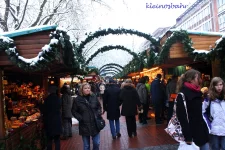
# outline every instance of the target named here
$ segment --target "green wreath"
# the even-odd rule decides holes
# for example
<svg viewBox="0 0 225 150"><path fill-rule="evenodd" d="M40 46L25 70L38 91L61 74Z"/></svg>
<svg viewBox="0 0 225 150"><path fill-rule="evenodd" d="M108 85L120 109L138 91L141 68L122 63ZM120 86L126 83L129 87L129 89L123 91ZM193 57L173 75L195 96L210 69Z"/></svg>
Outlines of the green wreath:
<svg viewBox="0 0 225 150"><path fill-rule="evenodd" d="M77 52L81 54L82 52L82 51L87 43L91 42L92 40L101 36L105 36L111 34L115 35L126 34L136 35L140 37L142 37L150 41L151 41L152 45L156 48L160 45L159 41L158 41L152 37L152 36L145 33L140 32L136 30L127 29L121 28L115 29L107 28L109 29L105 29L97 31L94 33L93 34L90 32L87 38L83 41L82 41L77 49Z"/></svg>
<svg viewBox="0 0 225 150"><path fill-rule="evenodd" d="M132 51L128 49L123 46L119 45L114 46L108 45L110 46L105 46L101 48L98 49L95 53L91 55L89 59L87 60L85 64L87 64L85 65L89 64L90 61L94 58L100 53L107 52L105 51L114 50L112 49L120 50L118 49L125 51L134 56L134 58L139 60L139 59L138 55L134 52L132 52Z"/></svg>

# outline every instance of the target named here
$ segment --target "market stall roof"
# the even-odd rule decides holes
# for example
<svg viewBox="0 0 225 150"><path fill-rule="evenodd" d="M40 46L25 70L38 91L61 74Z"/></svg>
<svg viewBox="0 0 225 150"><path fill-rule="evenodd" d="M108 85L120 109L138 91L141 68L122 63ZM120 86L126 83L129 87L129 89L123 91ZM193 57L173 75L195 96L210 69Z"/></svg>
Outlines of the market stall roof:
<svg viewBox="0 0 225 150"><path fill-rule="evenodd" d="M215 42L223 36L223 33L217 32L210 32L200 31L186 30L170 29L170 30L166 32L162 38L160 39L161 49L158 56L159 56L159 63L165 67L167 66L182 65L189 64L199 60L204 61L208 60L207 59L206 55L214 48L215 48ZM180 59L177 63L176 59ZM188 60L188 58L192 58Z"/></svg>
<svg viewBox="0 0 225 150"><path fill-rule="evenodd" d="M5 71L12 72L19 72L42 73L44 72L47 74L61 74L60 76L65 74L65 72L68 73L77 69L74 65L79 66L76 62L74 57L73 48L71 42L69 41L69 37L64 29L57 27L57 25L46 25L18 30L12 32L8 32L0 33L0 66L4 68Z"/></svg>

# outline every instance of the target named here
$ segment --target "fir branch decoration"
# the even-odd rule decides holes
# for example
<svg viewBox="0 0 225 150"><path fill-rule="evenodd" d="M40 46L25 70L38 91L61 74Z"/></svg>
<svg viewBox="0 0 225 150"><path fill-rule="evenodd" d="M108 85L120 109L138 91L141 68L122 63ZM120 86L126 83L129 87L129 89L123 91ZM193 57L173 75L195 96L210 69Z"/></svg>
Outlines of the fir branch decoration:
<svg viewBox="0 0 225 150"><path fill-rule="evenodd" d="M121 69L125 68L120 65L115 63L109 63L107 64L106 64L99 68L100 72L104 67L111 66L115 66L121 68Z"/></svg>
<svg viewBox="0 0 225 150"><path fill-rule="evenodd" d="M140 37L142 37L150 41L151 41L152 45L155 45L153 46L158 47L160 45L159 42L150 35L145 33L140 32L136 30L127 29L121 28L115 29L107 28L109 29L105 29L97 31L94 33L93 34L90 32L87 38L83 41L81 43L77 49L77 52L81 54L82 52L82 51L87 43L91 42L92 40L101 36L105 36L111 34L116 35L125 34L136 35Z"/></svg>
<svg viewBox="0 0 225 150"><path fill-rule="evenodd" d="M119 67L113 66L107 66L102 69L100 70L99 68L100 73L107 69L115 69L120 72L121 72L121 69L117 68Z"/></svg>
<svg viewBox="0 0 225 150"><path fill-rule="evenodd" d="M50 36L51 40L49 44L43 47L41 52L39 52L38 56L32 59L27 59L19 55L18 51L13 40L9 38L5 41L6 37L0 37L0 46L1 44L0 50L5 50L6 54L8 55L9 59L10 60L20 68L26 71L30 72L42 70L45 68L52 62L60 59L60 53L59 48L61 43L62 46L64 51L64 58L65 64L72 65L74 65L74 63L68 63L67 59L68 54L73 57L72 53L71 55L72 46L68 45L68 37L65 31L57 30L55 32L51 32ZM70 62L75 62L71 60L74 58L69 57Z"/></svg>
<svg viewBox="0 0 225 150"><path fill-rule="evenodd" d="M132 52L132 51L128 49L123 46L119 45L114 46L108 45L110 46L105 46L99 49L93 54L92 54L88 60L86 61L85 65L88 65L90 61L94 58L100 53L106 52L110 50L117 49L115 50L120 50L118 49L125 51L134 56L134 58L139 60L139 59L138 55L134 52Z"/></svg>

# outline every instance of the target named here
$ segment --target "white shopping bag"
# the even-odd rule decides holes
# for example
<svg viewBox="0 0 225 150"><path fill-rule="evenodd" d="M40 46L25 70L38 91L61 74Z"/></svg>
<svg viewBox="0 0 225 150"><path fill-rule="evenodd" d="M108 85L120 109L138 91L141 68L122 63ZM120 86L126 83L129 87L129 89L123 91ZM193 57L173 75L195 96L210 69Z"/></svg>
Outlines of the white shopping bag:
<svg viewBox="0 0 225 150"><path fill-rule="evenodd" d="M184 142L180 142L180 144L178 148L178 150L200 150L200 148L193 142L192 141L192 145L189 145Z"/></svg>

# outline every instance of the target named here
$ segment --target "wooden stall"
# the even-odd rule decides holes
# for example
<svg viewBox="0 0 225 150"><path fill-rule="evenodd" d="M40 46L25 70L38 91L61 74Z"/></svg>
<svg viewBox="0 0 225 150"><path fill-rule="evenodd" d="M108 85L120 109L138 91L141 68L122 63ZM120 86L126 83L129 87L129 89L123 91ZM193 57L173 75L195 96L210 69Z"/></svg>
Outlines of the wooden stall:
<svg viewBox="0 0 225 150"><path fill-rule="evenodd" d="M18 148L18 146L21 146L21 138L30 143L26 143L26 145L31 144L31 140L36 136L41 136L36 134L41 125L40 122L41 117L37 120L39 116L31 117L31 122L33 123L26 124L26 122L20 121L24 119L17 120L19 124L15 129L11 132L13 126L9 129L6 122L5 103L5 90L3 85L7 85L5 78L5 77L10 76L16 79L17 77L21 76L25 78L28 77L32 78L33 75L34 80L37 80L36 76L40 77L40 84L44 90L44 94L46 96L49 83L48 82L48 76L55 76L57 80L73 71L73 68L65 64L65 60L63 57L65 54L73 51L71 45L71 48L65 50L65 46L63 47L64 42L69 40L65 38L64 41L60 41L60 38L64 38L63 34L66 34L64 30L62 34L57 34L60 36L50 37L50 33L51 34L55 35L59 30L56 25L49 26L43 26L31 28L20 30L13 32L7 32L0 34L0 45L2 49L4 42L9 40L15 45L16 49L11 49L12 51L16 51L20 58L19 59L23 61L29 65L28 63L34 62L38 59L43 60L45 54L50 56L53 54L46 54L49 52L53 53L52 49L57 50L57 58L51 58L49 62L49 59L41 64L47 66L34 71L28 68L28 70L22 67L14 61L12 57L7 52L7 46L4 50L0 49L0 113L0 149L3 148L8 150L12 150ZM50 47L53 42L57 43L54 47ZM38 57L42 54L40 53L44 54L42 58ZM23 67L27 67L26 65ZM17 144L20 143L20 145Z"/></svg>
<svg viewBox="0 0 225 150"><path fill-rule="evenodd" d="M198 53L203 53L209 51L213 48L214 48L215 44L216 41L221 38L222 34L218 32L209 32L193 31L187 30L188 35L191 40L193 43L192 47L196 50L194 51ZM160 67L165 68L171 68L182 65L188 65L196 63L200 63L197 61L195 61L187 55L189 54L185 52L184 48L184 44L183 44L179 41L175 42L177 43L172 44L172 45L169 50L168 57L163 64L160 65ZM163 45L172 37L174 32L179 30L170 30L167 32L165 34L161 39L160 42L161 45ZM213 73L212 72L213 75L217 74L215 70L212 69ZM214 64L216 63L212 63L212 68L214 68Z"/></svg>

